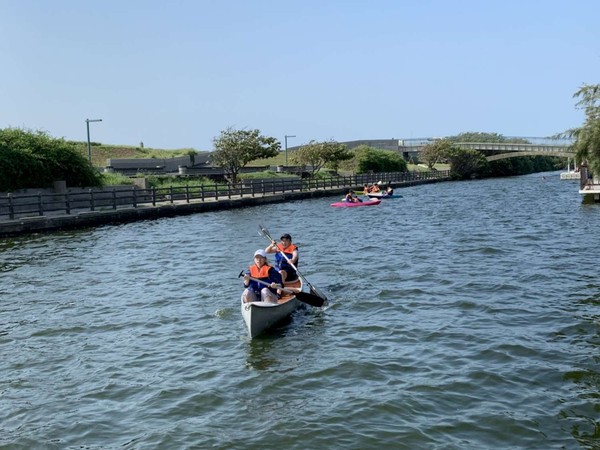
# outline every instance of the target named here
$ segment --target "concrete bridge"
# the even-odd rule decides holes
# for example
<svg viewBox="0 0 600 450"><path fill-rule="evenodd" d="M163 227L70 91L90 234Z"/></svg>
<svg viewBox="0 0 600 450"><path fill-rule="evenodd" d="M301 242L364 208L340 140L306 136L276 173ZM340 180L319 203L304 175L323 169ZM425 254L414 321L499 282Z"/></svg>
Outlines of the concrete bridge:
<svg viewBox="0 0 600 450"><path fill-rule="evenodd" d="M456 145L462 148L477 150L484 153L489 151L498 152L503 152L485 157L489 161L524 156L552 156L570 158L575 156L575 153L570 149L570 145L551 145L529 144L492 143L491 143L456 143Z"/></svg>
<svg viewBox="0 0 600 450"><path fill-rule="evenodd" d="M486 157L488 161L524 156L552 156L568 158L573 158L575 154L571 147L573 141L569 139L562 139L531 137L521 137L511 136L504 138L508 140L528 143L513 143L505 142L501 143L483 142L459 142L453 144L462 148L477 150L483 152L492 152L497 153ZM350 149L363 145L388 150L397 151L407 160L417 157L419 152L426 146L442 138L437 136L436 138L426 138L362 140L343 142Z"/></svg>

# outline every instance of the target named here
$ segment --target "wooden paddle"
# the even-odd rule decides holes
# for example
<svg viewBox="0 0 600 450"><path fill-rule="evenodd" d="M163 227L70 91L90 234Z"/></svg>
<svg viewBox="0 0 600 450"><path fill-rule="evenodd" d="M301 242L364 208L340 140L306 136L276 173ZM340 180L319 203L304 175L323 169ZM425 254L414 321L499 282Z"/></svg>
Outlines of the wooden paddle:
<svg viewBox="0 0 600 450"><path fill-rule="evenodd" d="M316 307L322 307L326 301L324 299L315 295L309 293L303 292L299 292L295 290L284 288L278 288L284 292L294 294L297 299L302 302L310 305ZM262 280L252 277L248 277L249 279L269 287L271 286L271 284ZM237 277L243 277L244 275L243 269Z"/></svg>
<svg viewBox="0 0 600 450"><path fill-rule="evenodd" d="M279 249L278 246L278 250L288 263L309 287L312 293L316 296L322 298L324 302L328 301L327 297L308 281L291 261L284 252ZM264 226L259 224L259 233L271 242L274 242L268 230Z"/></svg>

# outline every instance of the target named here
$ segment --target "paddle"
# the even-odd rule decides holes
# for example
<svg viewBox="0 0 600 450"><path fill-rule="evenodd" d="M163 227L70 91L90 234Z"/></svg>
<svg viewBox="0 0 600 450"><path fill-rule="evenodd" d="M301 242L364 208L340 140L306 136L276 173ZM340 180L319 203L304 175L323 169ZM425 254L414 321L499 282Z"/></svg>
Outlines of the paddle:
<svg viewBox="0 0 600 450"><path fill-rule="evenodd" d="M298 292L294 290L285 288L280 288L281 291L289 293L294 294L296 298L300 301L308 304L315 307L323 307L325 300L322 298L312 294L304 292ZM262 280L252 277L248 277L249 279L264 285L269 287L271 284ZM238 276L239 277L245 276L243 269Z"/></svg>
<svg viewBox="0 0 600 450"><path fill-rule="evenodd" d="M301 277L304 283L308 285L312 293L318 297L322 298L323 301L326 302L328 301L327 297L308 281L291 261L283 251L278 248L279 253L283 256L291 267L295 270L299 277ZM259 230L259 234L260 234L273 243L273 240L268 230L263 226L259 224L258 226Z"/></svg>

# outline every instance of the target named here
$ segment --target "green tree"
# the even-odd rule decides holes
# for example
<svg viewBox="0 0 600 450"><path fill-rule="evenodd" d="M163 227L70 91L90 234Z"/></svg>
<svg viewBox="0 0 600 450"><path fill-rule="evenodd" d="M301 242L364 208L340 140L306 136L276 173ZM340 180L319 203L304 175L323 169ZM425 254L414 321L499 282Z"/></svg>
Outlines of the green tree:
<svg viewBox="0 0 600 450"><path fill-rule="evenodd" d="M354 148L355 169L357 173L380 172L405 172L407 169L406 161L396 152L388 150L382 150L364 145Z"/></svg>
<svg viewBox="0 0 600 450"><path fill-rule="evenodd" d="M473 142L480 143L484 142L489 143L530 143L526 140L521 138L508 138L499 133L485 132L464 132L457 135L446 138L452 142Z"/></svg>
<svg viewBox="0 0 600 450"><path fill-rule="evenodd" d="M482 175L487 171L487 161L484 155L480 152L475 150L456 147L452 147L447 153L447 157L450 164L450 174L453 179L467 179Z"/></svg>
<svg viewBox="0 0 600 450"><path fill-rule="evenodd" d="M565 134L576 139L573 148L576 153L576 162L580 164L586 161L592 172L596 174L600 174L600 84L589 85L585 84L574 94L574 98L580 98L575 107L584 110L586 117L584 124L581 127L568 130Z"/></svg>
<svg viewBox="0 0 600 450"><path fill-rule="evenodd" d="M438 139L431 143L424 146L419 153L419 160L423 161L427 165L429 169L433 169L435 164L437 164L441 159L445 158L446 154L448 153L452 146L452 142L448 139Z"/></svg>
<svg viewBox="0 0 600 450"><path fill-rule="evenodd" d="M51 187L54 181L65 180L68 186L78 187L101 186L101 177L88 162L86 158L75 149L74 145L64 140L51 137L46 132L26 130L15 128L0 129L0 191L8 191L27 188L44 188Z"/></svg>
<svg viewBox="0 0 600 450"><path fill-rule="evenodd" d="M303 166L309 166L311 169L311 176L314 176L319 170L325 166L337 171L341 161L352 159L352 153L348 151L345 145L333 140L319 142L312 140L307 144L302 146L296 151L292 157L292 161L297 164Z"/></svg>
<svg viewBox="0 0 600 450"><path fill-rule="evenodd" d="M223 168L230 182L237 182L239 178L239 171L250 162L259 159L275 157L280 152L281 145L277 138L262 136L258 129L250 130L237 130L230 127L221 132L220 136L213 140L215 151L212 152L211 157L212 164Z"/></svg>

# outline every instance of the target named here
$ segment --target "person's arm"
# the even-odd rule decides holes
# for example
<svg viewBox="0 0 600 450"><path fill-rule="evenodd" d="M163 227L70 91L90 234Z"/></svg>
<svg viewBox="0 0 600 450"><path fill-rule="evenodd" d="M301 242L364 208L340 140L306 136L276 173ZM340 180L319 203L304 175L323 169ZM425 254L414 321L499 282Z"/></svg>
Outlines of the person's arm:
<svg viewBox="0 0 600 450"><path fill-rule="evenodd" d="M268 253L277 253L278 250L276 241L272 240L270 245L269 246L265 248L265 252Z"/></svg>
<svg viewBox="0 0 600 450"><path fill-rule="evenodd" d="M271 281L271 288L275 289L279 288L283 286L282 278L280 274L276 269L272 267L269 271L269 281Z"/></svg>
<svg viewBox="0 0 600 450"><path fill-rule="evenodd" d="M292 258L290 260L295 266L297 263L299 254L298 253L298 249L295 249L292 254Z"/></svg>

